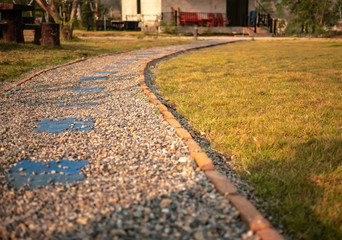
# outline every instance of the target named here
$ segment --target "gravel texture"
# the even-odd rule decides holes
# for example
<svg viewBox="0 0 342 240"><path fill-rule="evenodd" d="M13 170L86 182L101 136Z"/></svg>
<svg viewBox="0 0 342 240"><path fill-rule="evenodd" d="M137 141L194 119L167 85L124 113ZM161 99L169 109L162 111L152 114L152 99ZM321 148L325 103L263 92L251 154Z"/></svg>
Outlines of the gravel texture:
<svg viewBox="0 0 342 240"><path fill-rule="evenodd" d="M151 104L138 84L140 69L146 61L176 51L214 42L199 42L194 44L168 47L159 47L94 58L43 73L20 86L0 95L0 239L194 239L251 239L253 235L239 218L239 214L223 196L219 195L212 185L191 159L187 148L164 119L155 106ZM23 188L15 189L4 179L9 167L13 166L20 160L43 162L56 160L89 161L89 165L81 168L86 180L70 183L62 184L51 181L48 186L31 189ZM42 119L59 120L73 118L83 121L91 119L92 123L91 130L78 131L71 128L60 133L40 132L34 131ZM105 88L98 92L72 91L76 88ZM108 76L108 80L80 80L80 77ZM93 73L96 71L117 71L116 74ZM109 69L105 66L123 66L121 69ZM117 65L127 61L131 63ZM95 102L99 105L86 104Z"/></svg>
<svg viewBox="0 0 342 240"><path fill-rule="evenodd" d="M250 201L267 220L271 223L273 227L287 239L294 239L294 236L284 230L284 226L280 223L278 218L274 218L269 211L272 207L272 202L266 199L262 199L257 196L257 192L253 185L241 177L234 169L234 159L232 159L224 153L216 150L211 147L211 143L206 137L205 133L196 131L183 115L177 112L177 105L164 98L159 90L159 86L155 82L157 69L161 63L183 54L184 53L179 53L151 62L145 72L145 81L151 91L155 94L162 104L164 104L182 126L184 128L189 132L191 136L198 144L201 148L210 158L215 166L215 169L228 178L238 190L238 195L242 196ZM238 39L235 41L231 41L231 43L240 41L244 41L244 39Z"/></svg>

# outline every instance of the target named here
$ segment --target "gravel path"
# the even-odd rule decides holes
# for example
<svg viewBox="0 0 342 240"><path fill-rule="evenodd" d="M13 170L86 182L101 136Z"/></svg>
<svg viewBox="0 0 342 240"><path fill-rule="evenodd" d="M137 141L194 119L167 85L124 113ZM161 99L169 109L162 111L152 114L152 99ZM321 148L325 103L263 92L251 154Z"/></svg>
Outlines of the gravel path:
<svg viewBox="0 0 342 240"><path fill-rule="evenodd" d="M223 196L219 195L210 182L191 159L187 148L164 119L155 106L151 104L138 84L140 69L147 60L175 51L213 43L211 42L201 42L188 45L144 49L108 56L94 58L46 72L20 86L0 95L0 186L0 239L180 239L245 239L252 234L239 218L239 214ZM50 180L46 187L30 188L29 183L15 190L5 179L12 181L9 169L22 160L41 162L61 160L89 161L89 165L82 167L82 173L87 177L82 181L63 184ZM76 123L71 123L68 130L55 133L42 131L42 119L58 121L75 118ZM107 80L80 79L94 76L107 76ZM47 176L64 173L53 171L40 173ZM24 177L32 179L36 176L32 173Z"/></svg>

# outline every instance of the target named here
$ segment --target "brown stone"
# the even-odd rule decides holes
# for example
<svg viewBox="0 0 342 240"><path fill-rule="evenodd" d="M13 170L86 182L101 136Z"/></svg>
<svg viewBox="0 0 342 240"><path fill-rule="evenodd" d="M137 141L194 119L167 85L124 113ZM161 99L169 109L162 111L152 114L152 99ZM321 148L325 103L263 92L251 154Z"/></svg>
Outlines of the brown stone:
<svg viewBox="0 0 342 240"><path fill-rule="evenodd" d="M204 168L204 166L209 165L213 165L212 160L208 157L206 153L202 152L195 152L191 153L192 156L195 160L197 164L200 169ZM205 170L209 170L208 168Z"/></svg>
<svg viewBox="0 0 342 240"><path fill-rule="evenodd" d="M205 164L207 165L203 165L201 168L201 170L205 172L208 171L214 171L215 170L215 166L212 164Z"/></svg>
<svg viewBox="0 0 342 240"><path fill-rule="evenodd" d="M218 192L223 195L228 194L237 194L237 190L235 187L227 177L215 170L213 171L205 171L205 174L209 180L213 183Z"/></svg>
<svg viewBox="0 0 342 240"><path fill-rule="evenodd" d="M172 202L172 200L167 198L163 199L160 203L160 206L163 208L165 208L169 206Z"/></svg>
<svg viewBox="0 0 342 240"><path fill-rule="evenodd" d="M175 128L175 130L177 134L180 138L184 140L185 139L190 139L192 138L189 132L183 128Z"/></svg>
<svg viewBox="0 0 342 240"><path fill-rule="evenodd" d="M270 229L264 229L257 232L257 235L263 240L284 240L284 239L278 232L274 230L269 228Z"/></svg>
<svg viewBox="0 0 342 240"><path fill-rule="evenodd" d="M0 236L6 236L8 233L7 229L5 227L0 225Z"/></svg>
<svg viewBox="0 0 342 240"><path fill-rule="evenodd" d="M245 198L241 196L235 195L228 195L228 199L232 204L240 213L241 219L248 225L251 230L256 232L262 230L262 229L266 229L270 227L270 223L265 219L263 217L255 207Z"/></svg>
<svg viewBox="0 0 342 240"><path fill-rule="evenodd" d="M161 104L161 102L156 98L150 98L150 102L153 104Z"/></svg>
<svg viewBox="0 0 342 240"><path fill-rule="evenodd" d="M166 119L166 120L172 127L177 128L181 128L182 127L180 123L175 119Z"/></svg>
<svg viewBox="0 0 342 240"><path fill-rule="evenodd" d="M188 148L190 153L193 152L201 152L201 148L200 147L195 140L191 139L186 140L184 142L185 144Z"/></svg>
<svg viewBox="0 0 342 240"><path fill-rule="evenodd" d="M160 112L168 111L168 110L166 106L162 104L158 104L157 106Z"/></svg>
<svg viewBox="0 0 342 240"><path fill-rule="evenodd" d="M162 113L165 119L174 119L174 116L168 111L163 111Z"/></svg>
<svg viewBox="0 0 342 240"><path fill-rule="evenodd" d="M148 95L149 98L151 99L155 98L156 100L157 98L154 93L150 92Z"/></svg>
<svg viewBox="0 0 342 240"><path fill-rule="evenodd" d="M84 225L87 224L87 219L82 217L78 218L76 221L79 223Z"/></svg>
<svg viewBox="0 0 342 240"><path fill-rule="evenodd" d="M149 89L148 86L147 87L145 83L140 83L142 89Z"/></svg>

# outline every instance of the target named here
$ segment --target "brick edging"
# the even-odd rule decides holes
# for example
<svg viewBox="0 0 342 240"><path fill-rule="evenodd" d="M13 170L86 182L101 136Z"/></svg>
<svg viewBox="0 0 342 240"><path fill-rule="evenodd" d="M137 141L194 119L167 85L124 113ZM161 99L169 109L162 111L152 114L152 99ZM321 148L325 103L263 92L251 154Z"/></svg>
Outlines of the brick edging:
<svg viewBox="0 0 342 240"><path fill-rule="evenodd" d="M141 87L150 100L150 102L157 106L167 122L174 128L177 134L183 141L188 148L191 155L199 167L213 184L219 193L225 196L240 213L242 221L263 240L283 240L283 238L276 230L272 229L270 224L251 203L245 198L239 195L235 187L227 177L217 171L211 159L207 155L193 139L188 131L182 127L180 123L175 118L172 113L168 111L167 107L161 103L155 95L149 89L145 82L145 71L151 63L179 53L184 53L193 50L230 43L238 41L233 41L229 42L224 42L191 48L186 50L179 50L157 58L152 59L144 64L140 71L140 77L139 82ZM133 51L132 49L123 51L96 56L78 59L39 71L12 85L0 91L0 94L4 93L20 85L45 72L93 58L102 57Z"/></svg>
<svg viewBox="0 0 342 240"><path fill-rule="evenodd" d="M195 160L199 168L203 171L206 176L213 184L219 193L229 200L230 203L239 211L242 221L263 240L285 240L276 230L272 229L270 224L253 205L249 200L239 195L236 188L227 177L216 170L212 161L191 136L189 132L181 126L181 125L175 118L172 113L168 111L168 108L159 101L155 94L151 92L145 81L145 71L149 65L155 62L171 56L193 50L230 43L232 42L223 42L225 43L213 44L206 46L196 47L189 49L176 51L161 57L155 58L145 63L140 72L139 84L144 92L148 97L151 103L157 106L157 107L164 117L164 118L175 130L177 134L183 141L188 148L192 158Z"/></svg>

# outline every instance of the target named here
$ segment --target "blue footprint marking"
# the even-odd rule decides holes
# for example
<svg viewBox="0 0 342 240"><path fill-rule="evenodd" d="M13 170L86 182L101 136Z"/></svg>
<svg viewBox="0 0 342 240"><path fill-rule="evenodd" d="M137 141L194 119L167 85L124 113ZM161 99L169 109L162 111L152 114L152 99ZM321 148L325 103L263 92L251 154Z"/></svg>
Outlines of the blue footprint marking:
<svg viewBox="0 0 342 240"><path fill-rule="evenodd" d="M117 69L121 69L124 67L120 66L106 66L105 69L113 69L113 68Z"/></svg>
<svg viewBox="0 0 342 240"><path fill-rule="evenodd" d="M81 76L80 81L97 80L106 80L109 78L106 76L94 76L90 77L82 77Z"/></svg>
<svg viewBox="0 0 342 240"><path fill-rule="evenodd" d="M83 180L85 177L81 170L82 167L89 164L88 160L82 161L75 161L63 160L43 162L32 162L25 160L20 161L14 166L9 169L9 173L4 174L6 179L13 187L18 188L22 186L31 189L36 187L45 186L58 182L63 183L71 183L75 181Z"/></svg>
<svg viewBox="0 0 342 240"><path fill-rule="evenodd" d="M78 173L82 173L81 172L80 168L90 163L87 160L83 161L78 161L60 160L56 161L38 162L33 162L26 160L20 160L16 165L16 166L11 167L9 172L12 173L22 173L20 174L25 175L32 174L33 172L38 175L44 173L50 173L53 171L66 174L66 175Z"/></svg>
<svg viewBox="0 0 342 240"><path fill-rule="evenodd" d="M134 61L138 61L140 59L125 59L123 60L129 62Z"/></svg>
<svg viewBox="0 0 342 240"><path fill-rule="evenodd" d="M82 93L87 92L100 92L104 90L104 87L93 87L89 88L78 88L72 89L72 92L78 92Z"/></svg>
<svg viewBox="0 0 342 240"><path fill-rule="evenodd" d="M98 105L100 104L96 102L82 103L65 103L63 102L57 107L61 107L59 108L64 107L85 107L90 105L91 106Z"/></svg>
<svg viewBox="0 0 342 240"><path fill-rule="evenodd" d="M98 74L115 74L119 72L115 71L96 71L93 73Z"/></svg>
<svg viewBox="0 0 342 240"><path fill-rule="evenodd" d="M38 124L38 128L34 129L33 132L42 132L59 133L63 132L67 130L75 130L80 131L89 130L93 129L90 127L94 125L94 123L90 121L94 118L90 117L87 117L84 121L73 118L59 119L61 120L42 119Z"/></svg>

